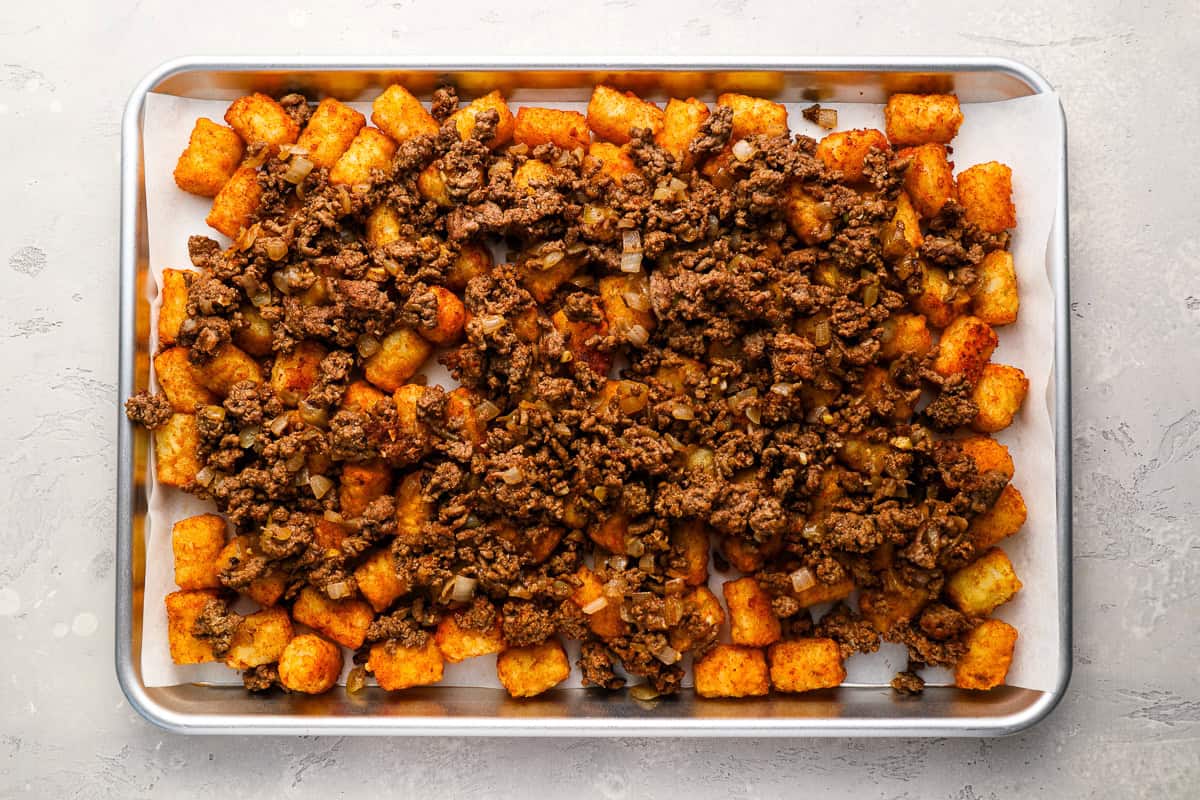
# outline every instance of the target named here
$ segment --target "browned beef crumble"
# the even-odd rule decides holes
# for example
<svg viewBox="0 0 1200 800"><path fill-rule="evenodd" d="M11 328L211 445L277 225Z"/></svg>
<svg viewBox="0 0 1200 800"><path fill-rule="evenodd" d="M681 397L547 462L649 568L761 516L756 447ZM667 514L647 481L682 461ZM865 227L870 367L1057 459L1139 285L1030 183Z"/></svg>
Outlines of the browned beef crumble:
<svg viewBox="0 0 1200 800"><path fill-rule="evenodd" d="M271 353L260 359L264 372L302 341L316 341L329 351L296 411L266 383L235 383L220 405L198 407L199 458L214 476L191 490L214 501L251 545L219 574L223 586L240 590L267 573L286 575L290 599L304 586L355 588L354 569L382 543L410 591L372 622L366 641L420 647L446 613L467 630L486 631L499 619L508 646L533 645L559 635L584 640L579 664L586 685L620 688L615 664L665 695L678 689L683 675L673 643L699 658L716 643L719 631L679 589L682 555L672 549L671 531L684 520L700 520L714 536L713 561L757 576L788 636L830 636L846 655L877 650L882 634L844 602L817 620L798 600L790 577L802 568L829 585L849 578L861 589L904 586L923 591L930 603L883 636L907 647L913 664L892 682L898 693L920 692L920 665L953 665L963 652L962 636L977 623L938 601L946 572L973 556L966 527L1003 489L1003 475L979 472L955 443L938 441L930 430L952 431L976 415L968 383L933 374L930 356L881 357L882 326L919 288L923 261L944 267L953 285L966 292L985 253L1008 246L1008 235L981 233L953 201L932 221L919 253L909 252L891 219L908 159L872 151L863 185L845 185L820 162L811 137L751 137L749 158L729 157L732 110L717 106L689 147L689 166L675 161L646 131L635 131L628 152L640 172L615 181L579 154L553 146L487 148L499 116L485 111L467 142L446 121L459 105L452 87L435 91L433 111L441 132L401 143L392 165L363 186L335 186L321 167L296 186L287 180L287 158L264 159L258 173L263 195L251 231L227 250L209 237L191 236L188 315L178 338L198 366L207 363L246 326L249 306L272 326ZM470 395L483 435L476 441L442 389L431 387L419 396L415 425L402 424L402 411L388 395L370 410L342 406L348 384L363 377L363 342L384 337L400 324L427 331L437 322L436 287L449 286L460 294L469 315L462 341L437 356ZM649 330L608 324L597 282L622 273L623 242L634 232L641 249L644 283L632 296L654 318ZM570 597L587 562L618 605L625 633L602 640ZM785 189L796 182L829 209L829 238L816 246L800 241L785 222ZM385 494L354 516L341 508L344 467L381 462L394 472ZM396 537L400 479L416 471L431 513L414 536ZM504 242L510 257L461 286L453 272L465 247ZM238 616L214 601L194 631L223 653ZM171 418L165 396L138 393L126 403L128 418L153 430ZM373 247L365 238L366 217L382 203L399 212L399 240ZM598 402L615 357L644 402ZM552 166L553 177L518 192L513 176L531 158ZM445 206L424 198L416 178L434 164L446 186ZM871 404L864 397L864 379L872 366L884 369L893 382ZM599 546L601 524L616 517L628 521L616 553ZM279 682L273 665L245 672L246 688L261 692ZM895 409L910 406L926 388L934 399L912 419L896 420ZM578 342L551 321L557 312L592 331ZM280 101L300 125L312 111L301 95ZM477 581L470 602L452 601L455 577ZM340 546L321 546L316 525L341 525ZM336 486L318 497L309 481L318 474Z"/></svg>

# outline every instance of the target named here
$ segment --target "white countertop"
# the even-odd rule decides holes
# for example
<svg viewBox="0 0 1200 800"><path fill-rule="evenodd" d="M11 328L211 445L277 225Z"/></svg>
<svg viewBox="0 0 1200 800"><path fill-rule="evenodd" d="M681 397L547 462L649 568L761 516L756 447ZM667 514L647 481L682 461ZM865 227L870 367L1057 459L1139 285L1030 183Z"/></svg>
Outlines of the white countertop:
<svg viewBox="0 0 1200 800"><path fill-rule="evenodd" d="M0 282L6 301L0 311L0 504L7 514L0 541L0 797L332 798L383 793L419 797L564 796L582 798L820 796L981 800L1006 796L1195 797L1200 791L1200 545L1194 489L1200 481L1200 257L1197 65L1200 25L1194 2L1007 4L841 2L802 14L802 3L697 0L685 5L626 0L591 3L432 3L419 0L264 4L225 0L173 5L159 0L47 1L0 5ZM781 741L758 740L586 741L182 738L144 723L121 697L112 668L119 116L130 89L153 66L176 55L247 53L490 56L985 54L1019 58L1042 72L1062 95L1070 132L1075 456L1075 669L1071 689L1057 712L1031 732L1001 740Z"/></svg>

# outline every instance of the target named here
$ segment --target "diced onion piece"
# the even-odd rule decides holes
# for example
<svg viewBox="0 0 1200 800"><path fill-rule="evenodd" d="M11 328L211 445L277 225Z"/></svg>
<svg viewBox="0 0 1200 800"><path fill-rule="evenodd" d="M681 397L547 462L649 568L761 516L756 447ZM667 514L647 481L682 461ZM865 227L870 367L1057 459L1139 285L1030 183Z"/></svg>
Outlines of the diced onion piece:
<svg viewBox="0 0 1200 800"><path fill-rule="evenodd" d="M626 332L626 337L630 343L639 346L645 346L649 340L649 333L643 325L635 324L630 326Z"/></svg>
<svg viewBox="0 0 1200 800"><path fill-rule="evenodd" d="M505 325L505 320L501 315L484 315L477 318L481 329L486 334L494 332Z"/></svg>
<svg viewBox="0 0 1200 800"><path fill-rule="evenodd" d="M542 264L544 269L548 269L558 264L564 257L564 252L555 250L545 254L542 258Z"/></svg>
<svg viewBox="0 0 1200 800"><path fill-rule="evenodd" d="M265 248L268 258L274 261L278 261L282 259L287 255L288 249L286 242L279 238L273 238L267 241Z"/></svg>
<svg viewBox="0 0 1200 800"><path fill-rule="evenodd" d="M682 403L674 403L670 414L676 419L686 421L694 420L695 416L693 409Z"/></svg>
<svg viewBox="0 0 1200 800"><path fill-rule="evenodd" d="M299 451L287 459L285 466L289 472L295 472L304 466L306 458L303 451Z"/></svg>
<svg viewBox="0 0 1200 800"><path fill-rule="evenodd" d="M753 424L761 424L761 411L757 405L752 404L745 407L745 415Z"/></svg>
<svg viewBox="0 0 1200 800"><path fill-rule="evenodd" d="M281 435L287 428L290 421L287 414L281 414L269 423L269 428L274 435Z"/></svg>
<svg viewBox="0 0 1200 800"><path fill-rule="evenodd" d="M260 426L247 426L239 431L239 444L244 450L252 447L261 431Z"/></svg>
<svg viewBox="0 0 1200 800"><path fill-rule="evenodd" d="M476 579L460 575L455 575L450 596L451 600L458 603L466 603L471 601L478 582Z"/></svg>
<svg viewBox="0 0 1200 800"><path fill-rule="evenodd" d="M672 176L668 184L673 192L680 193L686 190L688 186L687 183L677 177Z"/></svg>
<svg viewBox="0 0 1200 800"><path fill-rule="evenodd" d="M645 293L637 291L628 291L622 294L623 299L628 307L634 310L641 311L648 311L651 306L650 300Z"/></svg>
<svg viewBox="0 0 1200 800"><path fill-rule="evenodd" d="M819 347L823 347L830 344L832 336L830 324L828 320L822 320L817 322L814 328L814 344Z"/></svg>
<svg viewBox="0 0 1200 800"><path fill-rule="evenodd" d="M807 567L802 567L791 573L790 577L793 589L797 593L803 592L816 584L816 580L811 571Z"/></svg>
<svg viewBox="0 0 1200 800"><path fill-rule="evenodd" d="M672 665L679 661L681 657L680 653L669 645L665 645L652 653L658 660L667 665Z"/></svg>
<svg viewBox="0 0 1200 800"><path fill-rule="evenodd" d="M356 348L360 356L364 358L369 358L377 352L381 348L381 343L379 339L369 334L364 334L357 338Z"/></svg>
<svg viewBox="0 0 1200 800"><path fill-rule="evenodd" d="M621 254L619 270L626 273L636 273L641 272L643 257L641 251L633 252L626 251Z"/></svg>
<svg viewBox="0 0 1200 800"><path fill-rule="evenodd" d="M196 482L202 486L206 487L212 484L215 477L215 474L212 469L207 466L203 467L196 473L195 478Z"/></svg>
<svg viewBox="0 0 1200 800"><path fill-rule="evenodd" d="M608 606L608 601L606 597L601 596L582 606L581 611L586 615L592 615L602 610Z"/></svg>
<svg viewBox="0 0 1200 800"><path fill-rule="evenodd" d="M659 697L659 693L648 683L643 683L631 688L629 692L632 698L639 701L645 702L654 700Z"/></svg>
<svg viewBox="0 0 1200 800"><path fill-rule="evenodd" d="M892 438L890 441L891 446L899 450L911 450L913 447L913 443L910 437L904 436L898 436Z"/></svg>
<svg viewBox="0 0 1200 800"><path fill-rule="evenodd" d="M678 452L685 450L686 446L677 438L668 432L663 438L672 449Z"/></svg>
<svg viewBox="0 0 1200 800"><path fill-rule="evenodd" d="M776 383L771 386L770 391L781 396L786 397L791 395L793 388L791 384L779 382L781 383Z"/></svg>
<svg viewBox="0 0 1200 800"><path fill-rule="evenodd" d="M302 156L297 155L292 158L284 175L284 179L290 183L294 184L298 184L305 180L314 167L314 163L308 159Z"/></svg>
<svg viewBox="0 0 1200 800"><path fill-rule="evenodd" d="M744 139L740 139L732 145L732 153L737 160L743 162L751 158L755 152L754 146L748 141Z"/></svg>
<svg viewBox="0 0 1200 800"><path fill-rule="evenodd" d="M308 482L316 498L321 499L328 493L333 486L333 482L329 479L322 475L310 475Z"/></svg>
<svg viewBox="0 0 1200 800"><path fill-rule="evenodd" d="M291 291L291 286L287 276L283 270L277 270L271 274L271 280L276 289L286 295L290 295Z"/></svg>
<svg viewBox="0 0 1200 800"><path fill-rule="evenodd" d="M337 581L329 584L325 587L326 593L331 599L336 600L342 599L350 595L351 591L347 581Z"/></svg>
<svg viewBox="0 0 1200 800"><path fill-rule="evenodd" d="M629 539L626 545L626 554L632 557L640 557L644 554L645 550L644 542L640 539L634 537Z"/></svg>
<svg viewBox="0 0 1200 800"><path fill-rule="evenodd" d="M483 421L490 421L499 415L501 410L498 406L490 401L485 399L476 406L476 416Z"/></svg>
<svg viewBox="0 0 1200 800"><path fill-rule="evenodd" d="M584 224L590 225L594 225L606 219L610 213L607 207L591 204L586 204L583 209L581 219Z"/></svg>
<svg viewBox="0 0 1200 800"><path fill-rule="evenodd" d="M820 108L817 112L817 124L821 127L827 130L834 130L838 125L838 113L836 109L826 108Z"/></svg>
<svg viewBox="0 0 1200 800"><path fill-rule="evenodd" d="M251 295L250 300L251 304L257 308L270 304L272 297L269 289L264 287L263 288Z"/></svg>
<svg viewBox="0 0 1200 800"><path fill-rule="evenodd" d="M670 187L663 185L659 185L654 191L652 195L652 200L659 202L674 198L676 193Z"/></svg>
<svg viewBox="0 0 1200 800"><path fill-rule="evenodd" d="M521 482L524 476L519 467L513 466L497 474L501 480L510 485L514 485Z"/></svg>
<svg viewBox="0 0 1200 800"><path fill-rule="evenodd" d="M234 244L240 252L244 252L252 247L256 240L261 227L259 223L254 223L252 226L240 232Z"/></svg>
<svg viewBox="0 0 1200 800"><path fill-rule="evenodd" d="M324 519L329 522L337 524L344 522L344 518L341 513L333 510L326 510L323 515Z"/></svg>
<svg viewBox="0 0 1200 800"><path fill-rule="evenodd" d="M366 675L365 666L360 665L353 668L349 673L347 677L346 688L347 693L353 695L359 693L366 686Z"/></svg>
<svg viewBox="0 0 1200 800"><path fill-rule="evenodd" d="M308 424L318 427L324 427L329 423L328 412L324 409L313 405L305 401L301 401L298 406L301 418Z"/></svg>
<svg viewBox="0 0 1200 800"><path fill-rule="evenodd" d="M865 287L863 295L863 306L870 307L875 305L878 300L880 287L878 283L871 283Z"/></svg>
<svg viewBox="0 0 1200 800"><path fill-rule="evenodd" d="M622 248L624 253L642 252L642 243L640 233L636 230L627 230L622 233Z"/></svg>

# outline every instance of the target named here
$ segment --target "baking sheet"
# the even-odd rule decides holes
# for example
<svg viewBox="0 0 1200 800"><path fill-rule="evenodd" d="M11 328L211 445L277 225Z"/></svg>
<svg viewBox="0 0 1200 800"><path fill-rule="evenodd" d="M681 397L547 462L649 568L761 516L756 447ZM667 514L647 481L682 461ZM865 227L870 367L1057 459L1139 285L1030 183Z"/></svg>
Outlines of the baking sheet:
<svg viewBox="0 0 1200 800"><path fill-rule="evenodd" d="M1012 426L996 436L1011 449L1016 465L1015 485L1021 490L1030 512L1024 530L1003 543L1025 588L994 615L1016 626L1020 634L1008 684L1036 690L1053 691L1059 669L1059 641L1053 406L1054 301L1047 252L1061 172L1062 143L1058 96L1048 93L1006 101L963 105L965 122L952 147L957 170L993 159L1011 165L1019 221L1012 246L1022 298L1019 323L998 329L1000 344L993 359L1021 367L1030 379L1030 391L1024 409ZM164 268L190 268L186 245L190 234L217 235L203 223L211 201L186 194L173 185L172 170L198 116L220 121L229 102L190 99L151 93L146 100L144 122L145 189L148 215L153 352L158 308L157 290ZM211 505L172 488L156 485L152 463L146 485L149 505L142 661L145 686L167 686L185 683L241 684L236 673L219 664L175 666L169 659L163 598L174 589L170 533L175 520L212 510ZM848 684L885 685L906 662L903 647L885 644L876 655L856 655L846 662ZM444 686L499 687L492 656L446 666ZM882 127L882 106L871 104L828 104L839 111L839 128ZM787 104L793 130L819 138L823 132L800 116L802 104ZM584 103L552 103L540 96L523 103L520 90L509 99L513 107L540 105L583 110ZM929 668L924 674L930 685L949 682L946 672ZM441 368L425 370L433 383L449 383ZM566 687L579 687L578 670L573 670ZM369 116L369 102L351 104ZM723 576L714 575L712 583L717 593ZM566 643L573 662L577 643Z"/></svg>

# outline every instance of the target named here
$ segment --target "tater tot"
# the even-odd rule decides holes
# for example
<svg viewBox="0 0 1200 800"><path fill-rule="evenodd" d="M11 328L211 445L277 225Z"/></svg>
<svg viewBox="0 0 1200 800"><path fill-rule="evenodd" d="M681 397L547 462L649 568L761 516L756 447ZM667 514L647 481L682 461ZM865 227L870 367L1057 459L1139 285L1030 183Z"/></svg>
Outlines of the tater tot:
<svg viewBox="0 0 1200 800"><path fill-rule="evenodd" d="M278 664L279 682L288 690L308 694L321 694L336 685L342 669L344 655L338 646L314 634L302 634L291 639L280 656Z"/></svg>
<svg viewBox="0 0 1200 800"><path fill-rule="evenodd" d="M573 150L577 148L586 148L591 142L586 120L583 114L573 111L533 107L521 107L516 114L513 137L514 142L532 147L547 143L551 143L566 150Z"/></svg>
<svg viewBox="0 0 1200 800"><path fill-rule="evenodd" d="M179 158L173 174L176 185L181 189L190 193L207 197L215 197L228 180L232 177L242 159L244 148L242 140L233 129L213 122L206 118L199 118L190 136L188 145Z"/></svg>
<svg viewBox="0 0 1200 800"><path fill-rule="evenodd" d="M303 151L306 158L318 167L332 168L366 123L365 117L359 112L333 98L325 98L317 107L297 141L296 151Z"/></svg>
<svg viewBox="0 0 1200 800"><path fill-rule="evenodd" d="M663 111L652 103L646 102L631 92L621 92L608 86L601 84L595 87L587 108L587 125L601 139L619 146L630 141L634 129L648 129L652 134L656 134L663 128Z"/></svg>
<svg viewBox="0 0 1200 800"><path fill-rule="evenodd" d="M919 145L929 143L947 144L954 138L963 120L958 100L954 95L922 95L901 93L890 96L884 110L885 122L888 137L895 145Z"/></svg>

